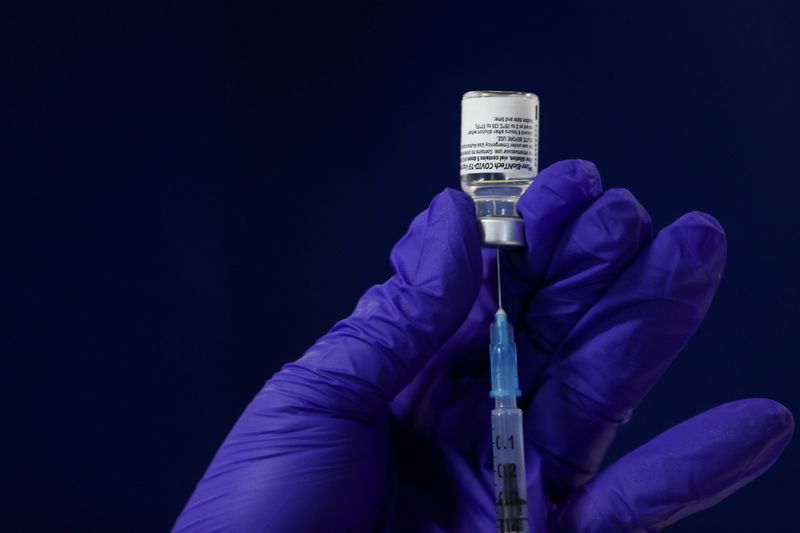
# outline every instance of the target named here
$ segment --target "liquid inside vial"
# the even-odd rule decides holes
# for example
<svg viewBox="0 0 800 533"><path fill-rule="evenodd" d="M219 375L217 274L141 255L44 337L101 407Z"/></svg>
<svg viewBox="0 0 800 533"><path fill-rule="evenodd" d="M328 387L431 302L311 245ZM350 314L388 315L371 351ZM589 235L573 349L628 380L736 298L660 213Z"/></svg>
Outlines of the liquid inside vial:
<svg viewBox="0 0 800 533"><path fill-rule="evenodd" d="M515 217L519 216L516 209L516 205L519 198L532 183L533 179L514 177L501 173L483 173L479 174L469 174L461 176L461 188L473 198L476 208L477 217Z"/></svg>

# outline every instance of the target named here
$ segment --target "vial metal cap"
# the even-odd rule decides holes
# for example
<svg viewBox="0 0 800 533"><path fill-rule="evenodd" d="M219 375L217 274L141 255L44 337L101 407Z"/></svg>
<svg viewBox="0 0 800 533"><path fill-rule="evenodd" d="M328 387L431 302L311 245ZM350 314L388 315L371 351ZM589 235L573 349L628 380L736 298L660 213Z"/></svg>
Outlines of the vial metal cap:
<svg viewBox="0 0 800 533"><path fill-rule="evenodd" d="M522 219L514 217L483 217L479 219L481 236L483 243L490 246L508 246L525 247L524 226Z"/></svg>

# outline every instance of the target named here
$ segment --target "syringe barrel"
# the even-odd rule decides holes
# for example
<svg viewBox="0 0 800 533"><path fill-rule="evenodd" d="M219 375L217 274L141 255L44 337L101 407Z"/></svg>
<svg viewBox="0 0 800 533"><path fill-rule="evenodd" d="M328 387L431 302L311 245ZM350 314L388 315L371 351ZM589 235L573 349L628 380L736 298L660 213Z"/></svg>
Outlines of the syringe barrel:
<svg viewBox="0 0 800 533"><path fill-rule="evenodd" d="M528 533L528 510L522 417L522 411L516 407L516 398L512 396L495 397L495 408L491 414L492 439L497 527L499 533Z"/></svg>

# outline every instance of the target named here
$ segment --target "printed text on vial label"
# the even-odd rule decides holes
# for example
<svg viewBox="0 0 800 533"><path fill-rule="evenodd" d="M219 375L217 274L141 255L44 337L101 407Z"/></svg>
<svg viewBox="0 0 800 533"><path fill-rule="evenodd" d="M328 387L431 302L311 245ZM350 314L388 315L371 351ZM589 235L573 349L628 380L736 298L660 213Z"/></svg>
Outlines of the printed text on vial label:
<svg viewBox="0 0 800 533"><path fill-rule="evenodd" d="M502 117L494 117L492 122L475 123L472 127L466 130L466 138L462 137L460 165L461 172L480 171L507 171L511 170L532 171L535 166L535 151L538 141L535 137L537 135L533 119L520 117Z"/></svg>

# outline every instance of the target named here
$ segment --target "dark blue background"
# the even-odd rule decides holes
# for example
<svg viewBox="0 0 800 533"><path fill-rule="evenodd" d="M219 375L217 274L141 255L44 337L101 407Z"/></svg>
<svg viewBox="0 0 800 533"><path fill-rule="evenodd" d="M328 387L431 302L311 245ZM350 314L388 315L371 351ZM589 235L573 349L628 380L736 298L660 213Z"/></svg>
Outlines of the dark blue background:
<svg viewBox="0 0 800 533"><path fill-rule="evenodd" d="M7 203L2 246L4 321L1 380L2 428L0 530L163 530L170 527L234 420L266 379L352 309L360 292L389 275L388 252L412 219L442 187L458 187L459 96L468 89L491 88L535 91L542 101L541 162L579 157L596 161L607 186L630 188L661 227L690 209L713 213L728 231L729 259L721 289L704 325L620 435L611 455L618 455L685 418L725 401L752 396L772 397L800 413L798 334L800 295L797 208L800 81L798 13L791 2L484 2L446 6L442 3L274 4L267 2L177 5L164 3L3 3L0 9L0 170ZM794 442L774 469L715 508L684 521L671 531L795 531L800 455Z"/></svg>

